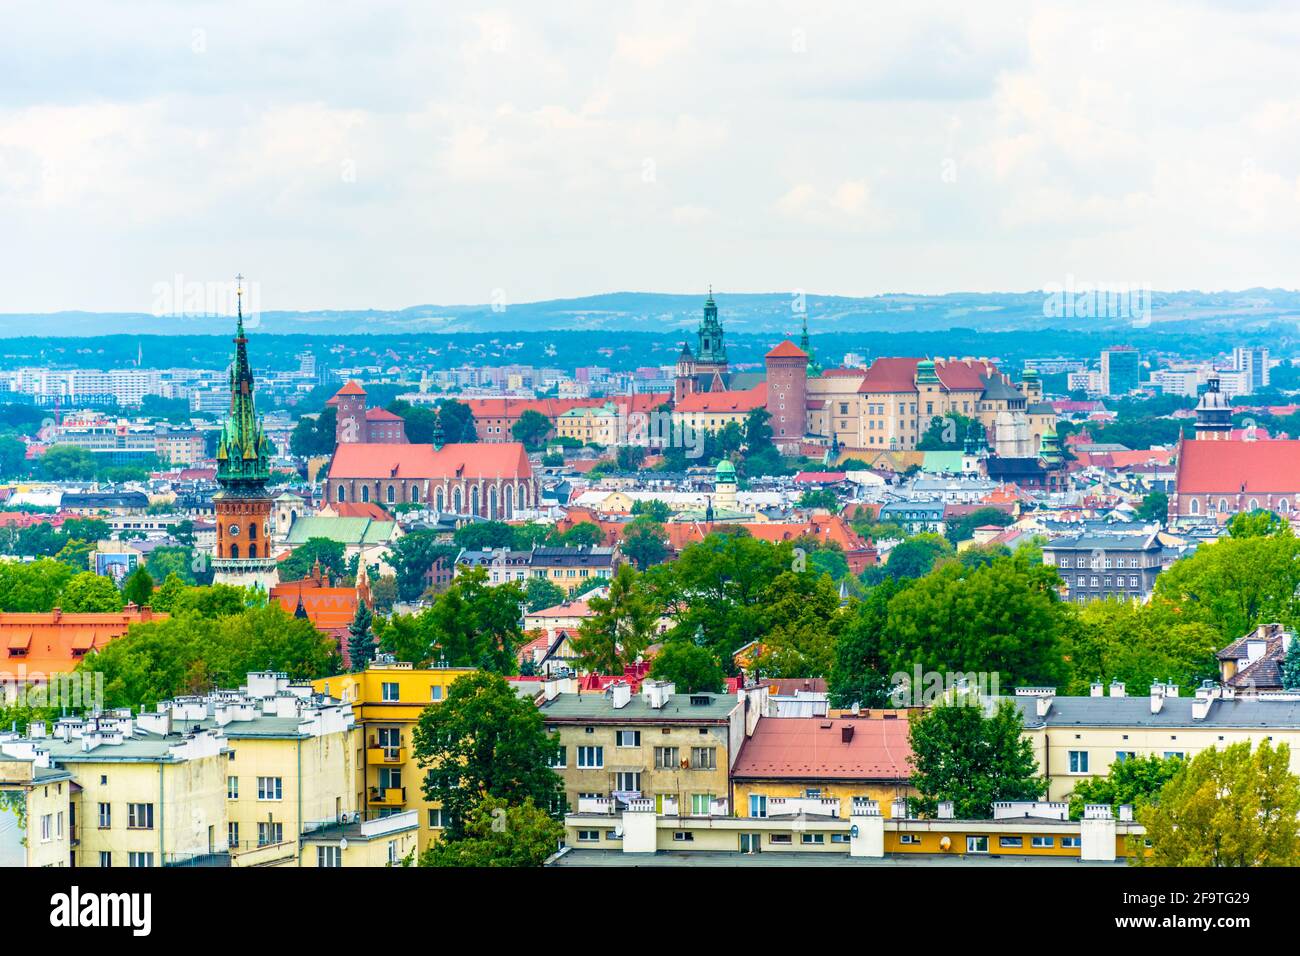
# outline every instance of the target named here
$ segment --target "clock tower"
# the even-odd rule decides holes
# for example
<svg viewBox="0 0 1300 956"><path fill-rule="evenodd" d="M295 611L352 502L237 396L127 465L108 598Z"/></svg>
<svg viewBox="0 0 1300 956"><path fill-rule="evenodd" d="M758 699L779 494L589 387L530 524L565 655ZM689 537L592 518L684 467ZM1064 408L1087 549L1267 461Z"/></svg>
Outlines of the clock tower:
<svg viewBox="0 0 1300 956"><path fill-rule="evenodd" d="M242 314L242 284L238 290L238 313L234 360L230 372L231 397L230 412L222 431L217 448L217 480L221 488L214 500L217 529L216 553L213 564L215 582L269 590L279 579L270 539L272 500L266 488L270 475L270 445L255 409L253 376L248 359Z"/></svg>

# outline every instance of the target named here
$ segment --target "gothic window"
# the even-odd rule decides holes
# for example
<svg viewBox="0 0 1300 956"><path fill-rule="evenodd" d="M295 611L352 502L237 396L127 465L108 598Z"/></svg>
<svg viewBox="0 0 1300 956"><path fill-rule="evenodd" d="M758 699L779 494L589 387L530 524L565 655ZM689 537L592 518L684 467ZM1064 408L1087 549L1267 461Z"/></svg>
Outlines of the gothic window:
<svg viewBox="0 0 1300 956"><path fill-rule="evenodd" d="M361 489L361 502L368 503L370 500L369 490L368 485L363 485Z"/></svg>
<svg viewBox="0 0 1300 956"><path fill-rule="evenodd" d="M340 503L346 502L347 498L347 494L346 487L340 484L337 488L336 500Z"/></svg>
<svg viewBox="0 0 1300 956"><path fill-rule="evenodd" d="M389 504L395 503L395 487L391 484L387 486L386 499Z"/></svg>
<svg viewBox="0 0 1300 956"><path fill-rule="evenodd" d="M249 558L257 558L257 545L250 543L249 550Z"/></svg>
<svg viewBox="0 0 1300 956"><path fill-rule="evenodd" d="M418 486L413 484L410 488L409 499L411 503L418 503L420 499L420 492Z"/></svg>
<svg viewBox="0 0 1300 956"><path fill-rule="evenodd" d="M238 559L240 557L240 553L238 544L230 544L230 557L234 559Z"/></svg>

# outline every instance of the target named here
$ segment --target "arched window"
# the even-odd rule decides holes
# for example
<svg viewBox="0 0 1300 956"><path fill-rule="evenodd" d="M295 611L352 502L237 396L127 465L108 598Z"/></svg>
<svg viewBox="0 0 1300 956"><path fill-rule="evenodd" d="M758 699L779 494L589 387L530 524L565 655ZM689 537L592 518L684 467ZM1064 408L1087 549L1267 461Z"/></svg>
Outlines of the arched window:
<svg viewBox="0 0 1300 956"><path fill-rule="evenodd" d="M470 497L471 507L470 512L475 515L480 514L480 496L478 486L474 486L471 490Z"/></svg>
<svg viewBox="0 0 1300 956"><path fill-rule="evenodd" d="M252 523L249 525L248 536L250 540L256 540L257 536L257 523Z"/></svg>
<svg viewBox="0 0 1300 956"><path fill-rule="evenodd" d="M396 496L394 486L391 484L387 486L386 495L386 499L389 504L395 503Z"/></svg>
<svg viewBox="0 0 1300 956"><path fill-rule="evenodd" d="M1200 510L1199 501L1194 498L1190 500L1189 507L1189 513L1193 515L1200 515Z"/></svg>
<svg viewBox="0 0 1300 956"><path fill-rule="evenodd" d="M420 500L420 493L418 485L412 484L410 488L409 497L409 501L412 503L418 503Z"/></svg>
<svg viewBox="0 0 1300 956"><path fill-rule="evenodd" d="M346 502L347 498L347 494L346 487L341 484L337 486L336 493L336 498L337 502L342 503Z"/></svg>
<svg viewBox="0 0 1300 956"><path fill-rule="evenodd" d="M230 557L237 560L240 556L240 552L238 544L232 543L230 546Z"/></svg>
<svg viewBox="0 0 1300 956"><path fill-rule="evenodd" d="M361 489L361 503L367 503L370 501L370 497L368 485L363 485Z"/></svg>
<svg viewBox="0 0 1300 956"><path fill-rule="evenodd" d="M1284 498L1279 500L1278 505L1278 512L1285 515L1289 510L1289 503L1287 499Z"/></svg>
<svg viewBox="0 0 1300 956"><path fill-rule="evenodd" d="M513 516L513 510L514 494L512 486L506 486L503 490L502 498L505 516L508 519Z"/></svg>
<svg viewBox="0 0 1300 956"><path fill-rule="evenodd" d="M453 511L458 514L462 513L463 507L462 488L458 485L453 491Z"/></svg>
<svg viewBox="0 0 1300 956"><path fill-rule="evenodd" d="M487 502L487 517L491 520L495 519L497 515L497 491L494 485L488 489Z"/></svg>
<svg viewBox="0 0 1300 956"><path fill-rule="evenodd" d="M443 488L439 487L435 489L435 511L442 512L445 510L444 505L444 492Z"/></svg>
<svg viewBox="0 0 1300 956"><path fill-rule="evenodd" d="M525 486L522 484L517 487L517 508L521 510L525 509L527 506L527 500Z"/></svg>
<svg viewBox="0 0 1300 956"><path fill-rule="evenodd" d="M1228 503L1226 498L1221 498L1218 505L1218 511L1224 513L1228 512Z"/></svg>
<svg viewBox="0 0 1300 956"><path fill-rule="evenodd" d="M249 558L257 558L257 545L250 543L249 550Z"/></svg>
<svg viewBox="0 0 1300 956"><path fill-rule="evenodd" d="M1251 498L1248 503L1248 510L1253 511L1258 510L1259 508L1258 500L1255 498Z"/></svg>

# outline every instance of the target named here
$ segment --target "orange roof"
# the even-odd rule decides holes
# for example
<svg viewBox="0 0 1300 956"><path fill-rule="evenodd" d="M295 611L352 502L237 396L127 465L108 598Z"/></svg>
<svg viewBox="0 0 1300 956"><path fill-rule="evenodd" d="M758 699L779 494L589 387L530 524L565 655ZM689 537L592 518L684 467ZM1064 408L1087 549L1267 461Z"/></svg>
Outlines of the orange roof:
<svg viewBox="0 0 1300 956"><path fill-rule="evenodd" d="M329 471L329 479L378 479L507 478L531 478L532 472L523 444L515 442L501 443L460 443L444 445L440 450L429 444L344 443L337 447Z"/></svg>
<svg viewBox="0 0 1300 956"><path fill-rule="evenodd" d="M914 391L917 366L922 359L906 357L883 357L875 360L867 371L862 384L857 390L861 393L904 392ZM970 359L953 361L935 360L935 371L942 385L949 390L982 391L985 386L981 378L999 374L996 366L988 361Z"/></svg>
<svg viewBox="0 0 1300 956"><path fill-rule="evenodd" d="M807 522L779 522L745 523L737 525L746 529L754 538L772 543L796 540L801 537L811 536L838 544L844 551L853 551L866 548L867 544L839 515L812 515ZM732 522L725 525L712 525L702 522L670 522L665 525L671 547L678 552L689 544L701 541L711 532L735 526Z"/></svg>
<svg viewBox="0 0 1300 956"><path fill-rule="evenodd" d="M808 358L807 353L787 339L766 353L765 358Z"/></svg>
<svg viewBox="0 0 1300 956"><path fill-rule="evenodd" d="M165 620L168 615L129 605L124 611L100 613L64 613L57 609L51 612L37 613L20 612L0 613L0 644L7 668L11 671L20 666L25 667L29 680L40 682L49 674L71 672L87 653L101 649L113 640L125 635L130 625L155 620Z"/></svg>
<svg viewBox="0 0 1300 956"><path fill-rule="evenodd" d="M338 517L363 518L380 521L393 521L394 517L375 502L338 502L328 505Z"/></svg>
<svg viewBox="0 0 1300 956"><path fill-rule="evenodd" d="M767 399L767 384L763 382L748 390L692 393L686 396L674 406L674 411L681 412L714 413L729 413L748 412L766 405Z"/></svg>
<svg viewBox="0 0 1300 956"><path fill-rule="evenodd" d="M912 771L909 765L911 751L907 719L861 718L831 719L820 717L760 717L753 734L744 744L732 772L733 778L759 779L884 780L902 782L910 780Z"/></svg>
<svg viewBox="0 0 1300 956"><path fill-rule="evenodd" d="M278 601L283 609L291 615L295 613L300 597L308 619L319 629L346 628L354 619L358 605L358 595L354 587L320 587L310 578L299 581L274 585L269 592L270 599Z"/></svg>
<svg viewBox="0 0 1300 956"><path fill-rule="evenodd" d="M1202 439L1181 442L1178 451L1176 487L1178 494L1201 493L1247 494L1290 493L1300 491L1300 440L1247 441Z"/></svg>
<svg viewBox="0 0 1300 956"><path fill-rule="evenodd" d="M336 392L335 397L345 395L361 395L363 396L367 394L363 388L354 380L350 380Z"/></svg>

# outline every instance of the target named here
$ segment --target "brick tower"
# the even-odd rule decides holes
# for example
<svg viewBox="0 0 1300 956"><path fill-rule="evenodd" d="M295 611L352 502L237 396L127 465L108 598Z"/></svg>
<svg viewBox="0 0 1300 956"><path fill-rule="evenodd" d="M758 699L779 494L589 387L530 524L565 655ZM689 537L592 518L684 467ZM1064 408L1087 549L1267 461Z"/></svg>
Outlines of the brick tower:
<svg viewBox="0 0 1300 956"><path fill-rule="evenodd" d="M784 453L797 448L807 432L807 408L806 387L809 355L790 341L785 340L765 355L768 409L774 444Z"/></svg>

